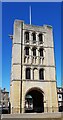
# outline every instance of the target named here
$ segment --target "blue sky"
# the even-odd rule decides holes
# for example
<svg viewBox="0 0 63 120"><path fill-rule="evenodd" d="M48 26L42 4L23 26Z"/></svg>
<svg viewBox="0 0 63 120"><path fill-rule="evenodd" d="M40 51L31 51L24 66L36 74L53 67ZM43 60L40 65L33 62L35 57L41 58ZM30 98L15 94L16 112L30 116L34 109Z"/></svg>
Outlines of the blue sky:
<svg viewBox="0 0 63 120"><path fill-rule="evenodd" d="M63 85L63 53L62 55L63 51L62 53L63 49L63 28L62 26L61 29L61 75L62 87ZM62 1L61 8L62 12L61 13L62 17L61 15L61 25L63 26L63 3Z"/></svg>
<svg viewBox="0 0 63 120"><path fill-rule="evenodd" d="M0 1L0 17L1 15L0 19L1 17L0 22L0 88L2 85L2 3Z"/></svg>
<svg viewBox="0 0 63 120"><path fill-rule="evenodd" d="M48 24L53 26L54 34L54 39L55 51L56 67L57 84L57 86L61 86L61 3L55 2L57 3L49 2L51 3L47 2L43 2L39 3L35 2L31 3L31 2L26 3L20 2L21 3L17 2L19 3L14 2L10 2L8 3L6 2L2 4L2 85L3 89L5 86L8 91L10 90L10 78L11 68L11 64L12 48L12 41L9 37L8 35L11 34L13 34L13 24L15 19L17 19L24 20L26 24L29 24L29 7L31 4L32 10L32 24L37 25L41 25Z"/></svg>

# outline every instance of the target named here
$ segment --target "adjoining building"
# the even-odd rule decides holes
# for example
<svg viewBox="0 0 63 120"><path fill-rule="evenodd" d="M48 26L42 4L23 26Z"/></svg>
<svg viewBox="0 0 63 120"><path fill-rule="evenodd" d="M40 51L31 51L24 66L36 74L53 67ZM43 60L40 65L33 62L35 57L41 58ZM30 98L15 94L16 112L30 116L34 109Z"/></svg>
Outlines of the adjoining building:
<svg viewBox="0 0 63 120"><path fill-rule="evenodd" d="M57 90L58 98L58 102L59 112L63 112L63 88L62 87L58 87Z"/></svg>
<svg viewBox="0 0 63 120"><path fill-rule="evenodd" d="M15 20L14 25L13 31L13 35L9 36L12 38L12 60L11 73L10 92L11 114L12 113L21 113L38 112L38 113L45 112L57 112L58 110L58 101L57 95L56 76L56 69L54 55L54 51L53 34L53 30L52 26L48 25L41 26L37 26L33 25L25 24L24 21L19 20Z"/></svg>
<svg viewBox="0 0 63 120"><path fill-rule="evenodd" d="M2 91L2 89L0 89L0 113L7 114L9 113L9 93L10 92L6 91L5 87Z"/></svg>

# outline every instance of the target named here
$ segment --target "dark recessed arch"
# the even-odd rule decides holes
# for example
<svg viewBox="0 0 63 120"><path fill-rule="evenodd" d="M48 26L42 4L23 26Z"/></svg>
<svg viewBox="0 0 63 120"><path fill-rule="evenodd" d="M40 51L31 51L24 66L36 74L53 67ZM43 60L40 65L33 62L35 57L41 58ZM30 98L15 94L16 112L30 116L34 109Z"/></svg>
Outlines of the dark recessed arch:
<svg viewBox="0 0 63 120"><path fill-rule="evenodd" d="M25 95L26 97L26 94L33 90L37 90L38 91L42 94L44 95L45 94L43 90L39 87L33 87L29 89L28 89Z"/></svg>
<svg viewBox="0 0 63 120"><path fill-rule="evenodd" d="M29 31L25 31L24 35L25 33L25 38L26 42L29 42Z"/></svg>
<svg viewBox="0 0 63 120"><path fill-rule="evenodd" d="M33 32L32 35L33 39L33 43L36 43L36 32Z"/></svg>
<svg viewBox="0 0 63 120"><path fill-rule="evenodd" d="M34 46L32 49L33 53L33 56L36 56L36 49L38 49Z"/></svg>
<svg viewBox="0 0 63 120"><path fill-rule="evenodd" d="M40 80L44 80L44 68L40 68L39 71L39 78Z"/></svg>
<svg viewBox="0 0 63 120"><path fill-rule="evenodd" d="M31 68L27 67L25 73L26 71L26 79L31 79Z"/></svg>
<svg viewBox="0 0 63 120"><path fill-rule="evenodd" d="M44 112L44 92L39 88L34 87L34 88L29 89L26 94L25 97L25 111L26 113L31 112L35 112L39 113ZM30 96L29 98L27 97Z"/></svg>
<svg viewBox="0 0 63 120"><path fill-rule="evenodd" d="M43 43L43 34L41 33L40 32L38 36L39 38L39 42L42 43Z"/></svg>

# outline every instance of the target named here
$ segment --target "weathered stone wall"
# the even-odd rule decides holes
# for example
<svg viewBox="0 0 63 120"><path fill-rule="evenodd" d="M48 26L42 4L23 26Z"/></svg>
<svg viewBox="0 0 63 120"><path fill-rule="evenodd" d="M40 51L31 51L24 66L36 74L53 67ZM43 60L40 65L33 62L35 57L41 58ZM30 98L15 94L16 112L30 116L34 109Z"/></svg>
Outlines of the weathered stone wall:
<svg viewBox="0 0 63 120"><path fill-rule="evenodd" d="M25 96L27 91L32 88L36 87L37 89L40 88L44 93L44 101L47 101L44 104L45 109L48 105L48 108L52 108L47 110L50 112L54 111L54 112L58 111L58 102L57 98L56 83L56 74L55 67L54 52L53 35L53 31L51 26L43 25L45 26L38 26L28 25L24 24L24 22L19 20L15 20L14 25L13 41L12 52L12 60L11 83L10 95L11 109L11 113L20 113L20 105L22 108L22 109L24 113ZM30 54L28 62L24 62L25 52L25 39L24 34L28 29L29 31L30 37L30 41L28 45L29 47L29 52ZM32 63L33 54L32 53L32 49L34 45L32 43L32 32L34 31L36 32L36 36L38 43L37 41L36 45L35 45L37 49L36 48L37 55L36 59L36 63ZM39 48L42 47L43 45L44 51L44 56L43 63L39 64L39 57L40 59L39 52ZM27 81L25 77L25 71L27 66L31 68L31 80L29 80ZM44 72L45 76L44 77L44 81L39 81L39 70L40 68L44 68ZM44 40L42 46L39 43L38 35L39 33L43 33L43 38ZM33 72L35 73L33 78ZM21 79L22 81L22 87L21 84ZM22 106L21 106L21 102L22 102ZM22 96L21 94L22 91ZM21 55L22 53L22 57ZM45 111L46 113L46 110Z"/></svg>

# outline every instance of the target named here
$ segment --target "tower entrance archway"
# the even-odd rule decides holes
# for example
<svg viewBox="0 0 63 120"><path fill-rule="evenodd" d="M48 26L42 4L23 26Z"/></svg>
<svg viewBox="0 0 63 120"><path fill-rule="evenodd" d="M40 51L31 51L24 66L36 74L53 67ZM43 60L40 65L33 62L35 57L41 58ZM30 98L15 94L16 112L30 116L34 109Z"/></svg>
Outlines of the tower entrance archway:
<svg viewBox="0 0 63 120"><path fill-rule="evenodd" d="M44 99L43 92L42 92L37 89L33 89L31 90L26 94L25 99L25 113L37 112L38 113L44 112Z"/></svg>

